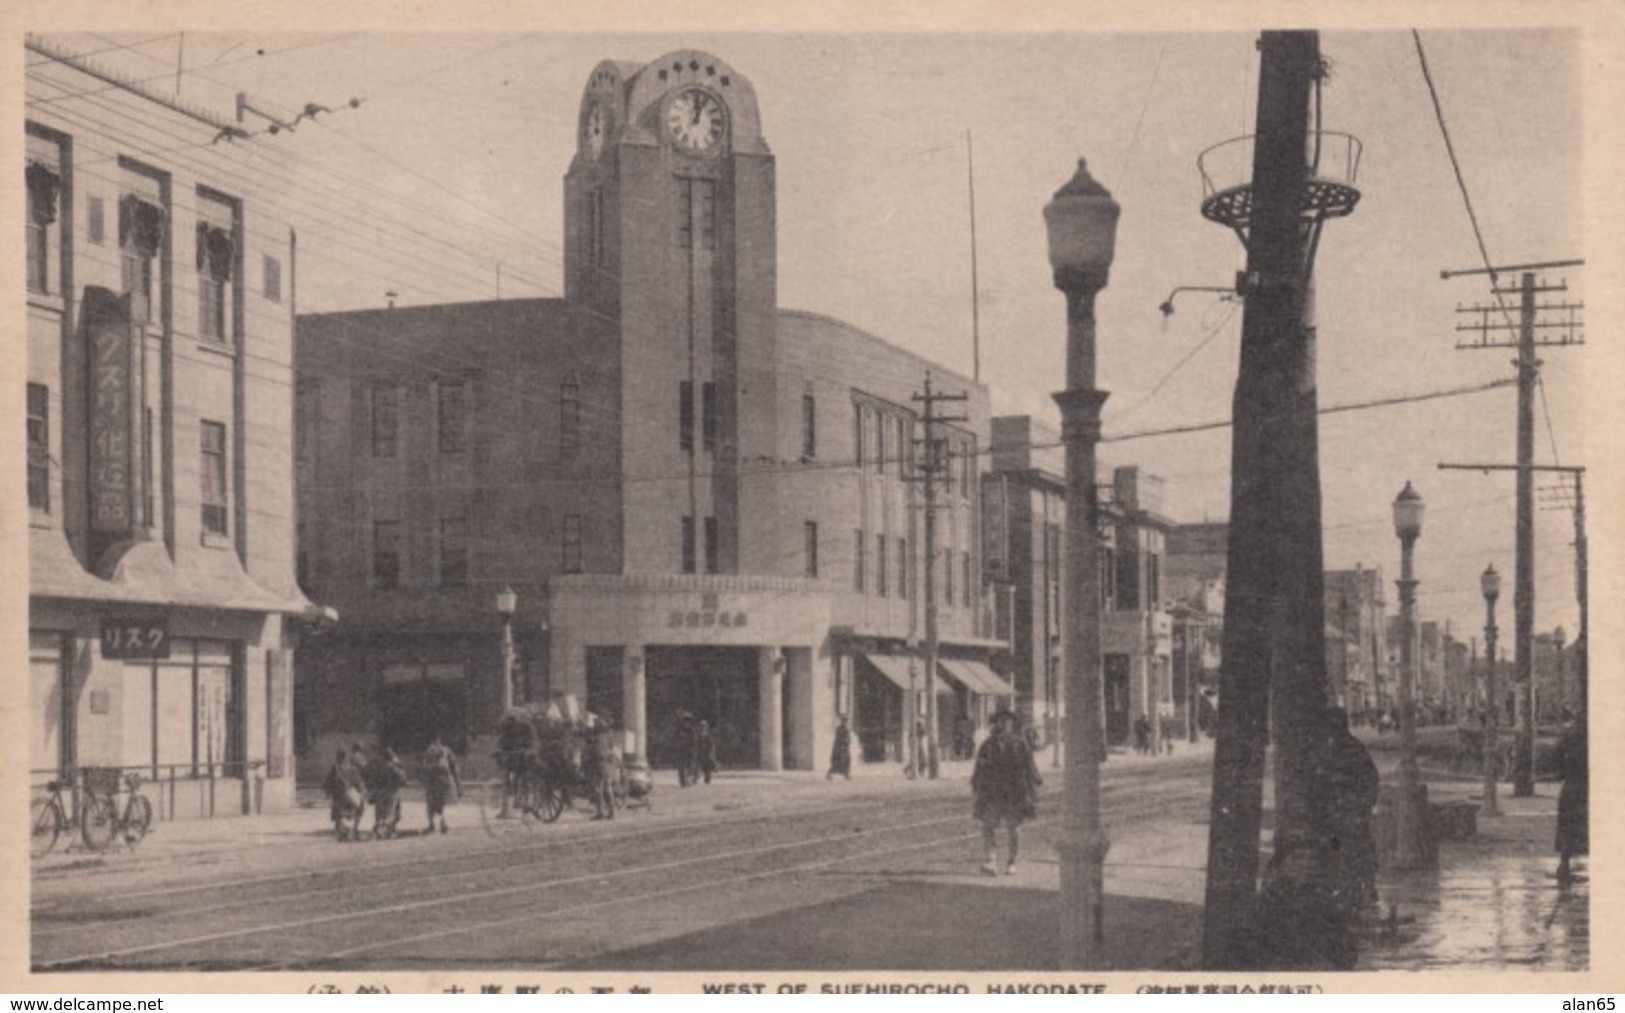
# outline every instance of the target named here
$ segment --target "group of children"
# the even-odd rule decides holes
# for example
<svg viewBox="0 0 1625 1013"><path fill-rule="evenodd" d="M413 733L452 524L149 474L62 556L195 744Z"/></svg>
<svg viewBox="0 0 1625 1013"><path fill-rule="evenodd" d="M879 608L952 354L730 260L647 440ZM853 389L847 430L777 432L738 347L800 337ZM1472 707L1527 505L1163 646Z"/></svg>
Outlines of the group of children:
<svg viewBox="0 0 1625 1013"><path fill-rule="evenodd" d="M406 768L393 749L381 748L368 755L367 749L358 742L348 752L340 750L323 783L323 789L330 801L334 831L340 841L359 840L361 823L367 806L372 806L374 815L372 839L395 837L401 816L400 793L409 780ZM440 832L448 832L444 810L453 793L461 794L460 776L455 753L436 737L424 752L419 769L419 778L424 787L428 819L426 833Z"/></svg>

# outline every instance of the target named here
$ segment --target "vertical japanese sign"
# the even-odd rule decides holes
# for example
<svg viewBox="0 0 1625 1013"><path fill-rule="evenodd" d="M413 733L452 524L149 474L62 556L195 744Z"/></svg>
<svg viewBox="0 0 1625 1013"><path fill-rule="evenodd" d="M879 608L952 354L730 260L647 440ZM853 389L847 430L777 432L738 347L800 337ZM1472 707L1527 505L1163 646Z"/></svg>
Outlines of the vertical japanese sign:
<svg viewBox="0 0 1625 1013"><path fill-rule="evenodd" d="M135 365L128 294L121 297L104 288L87 287L83 304L89 368L89 423L90 525L94 532L115 537L130 535L135 527L134 415Z"/></svg>

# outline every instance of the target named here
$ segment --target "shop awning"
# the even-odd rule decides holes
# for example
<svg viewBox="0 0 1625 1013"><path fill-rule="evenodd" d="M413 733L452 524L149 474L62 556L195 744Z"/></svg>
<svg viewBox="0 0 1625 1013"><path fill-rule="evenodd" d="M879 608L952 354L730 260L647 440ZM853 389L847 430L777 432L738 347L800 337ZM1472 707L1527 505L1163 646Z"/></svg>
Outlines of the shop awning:
<svg viewBox="0 0 1625 1013"><path fill-rule="evenodd" d="M911 688L910 671L910 657L903 655L897 655L874 652L862 655L879 671L900 688L906 691ZM939 695L953 695L953 689L939 677L934 680L936 691Z"/></svg>
<svg viewBox="0 0 1625 1013"><path fill-rule="evenodd" d="M1014 689L982 662L971 660L938 658L938 664L940 669L972 692L984 696L1000 697L1014 695Z"/></svg>

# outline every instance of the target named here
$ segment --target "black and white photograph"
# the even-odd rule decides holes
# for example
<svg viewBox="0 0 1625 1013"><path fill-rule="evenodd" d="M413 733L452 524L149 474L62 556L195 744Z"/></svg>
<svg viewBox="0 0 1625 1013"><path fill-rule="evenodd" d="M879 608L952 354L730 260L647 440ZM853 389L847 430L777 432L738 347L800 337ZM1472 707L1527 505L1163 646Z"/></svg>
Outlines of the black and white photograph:
<svg viewBox="0 0 1625 1013"><path fill-rule="evenodd" d="M1620 345L1606 325L1618 303L1620 8L1582 3L1463 6L1259 9L1078 10L678 18L605 10L592 25L539 9L230 16L202 5L64 18L35 3L11 19L20 158L6 213L21 221L3 403L18 409L3 544L26 579L7 611L4 799L30 839L8 850L4 975L12 991L1077 993L1564 992L1602 988L1621 939L1620 873L1589 840L1619 841L1619 812L1590 812L1589 773L1617 788L1621 642L1615 633Z"/></svg>

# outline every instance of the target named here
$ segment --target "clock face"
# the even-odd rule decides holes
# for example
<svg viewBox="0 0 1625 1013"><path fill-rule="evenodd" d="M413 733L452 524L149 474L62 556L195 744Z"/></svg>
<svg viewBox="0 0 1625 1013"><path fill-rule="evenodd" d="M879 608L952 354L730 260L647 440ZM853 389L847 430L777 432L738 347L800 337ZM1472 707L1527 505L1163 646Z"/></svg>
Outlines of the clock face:
<svg viewBox="0 0 1625 1013"><path fill-rule="evenodd" d="M601 152L604 144L606 127L606 119L602 106L594 104L589 112L585 128L586 140L587 144L593 156L597 157Z"/></svg>
<svg viewBox="0 0 1625 1013"><path fill-rule="evenodd" d="M700 89L691 89L680 92L670 100L666 113L667 134L680 149L697 153L709 152L716 148L723 136L726 123L726 115L720 101L708 92Z"/></svg>

